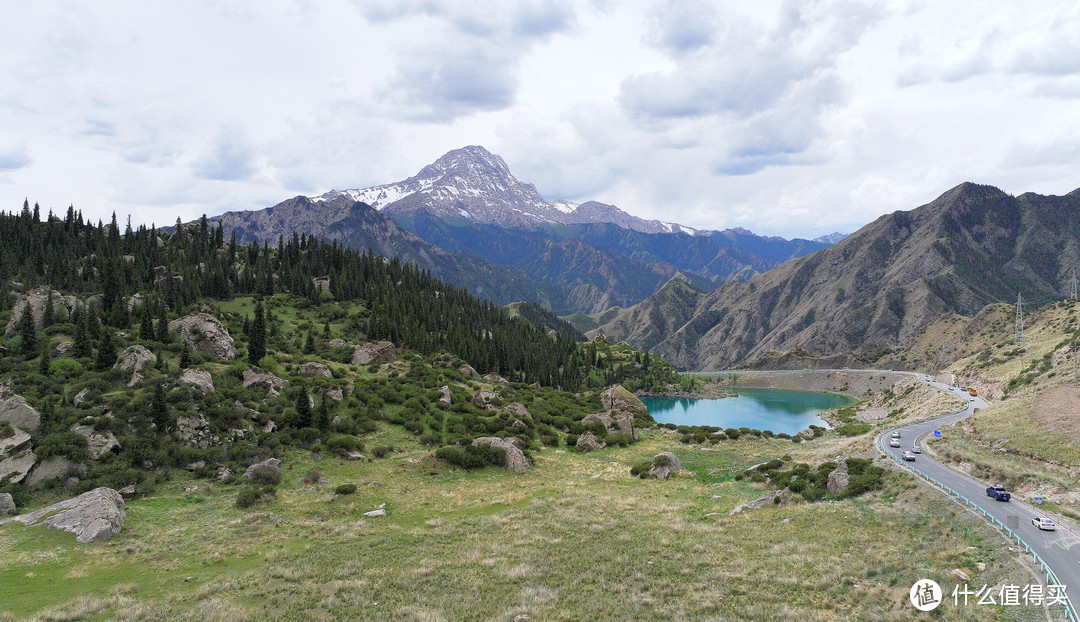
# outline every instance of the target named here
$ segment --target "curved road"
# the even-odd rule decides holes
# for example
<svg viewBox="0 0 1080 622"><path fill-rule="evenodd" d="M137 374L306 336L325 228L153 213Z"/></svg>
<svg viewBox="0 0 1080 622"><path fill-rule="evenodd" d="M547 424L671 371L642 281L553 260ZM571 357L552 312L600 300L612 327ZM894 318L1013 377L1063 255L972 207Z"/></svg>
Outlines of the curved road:
<svg viewBox="0 0 1080 622"><path fill-rule="evenodd" d="M936 381L926 374L913 374L930 386L968 400L965 408L957 412L926 421L904 425L884 431L877 439L880 448L903 465L914 467L966 497L988 515L1011 527L1043 560L1051 569L1059 584L1067 586L1066 593L1074 605L1080 597L1080 537L1058 523L1057 531L1043 531L1031 524L1032 518L1046 514L1037 508L1015 499L1007 502L998 501L985 495L986 485L948 467L924 454L917 454L914 462L903 461L901 453L921 444L922 438L946 425L959 421L987 405L981 398L968 396L967 392ZM889 447L890 435L895 430L901 433L900 448ZM1017 522L1010 525L1010 517Z"/></svg>

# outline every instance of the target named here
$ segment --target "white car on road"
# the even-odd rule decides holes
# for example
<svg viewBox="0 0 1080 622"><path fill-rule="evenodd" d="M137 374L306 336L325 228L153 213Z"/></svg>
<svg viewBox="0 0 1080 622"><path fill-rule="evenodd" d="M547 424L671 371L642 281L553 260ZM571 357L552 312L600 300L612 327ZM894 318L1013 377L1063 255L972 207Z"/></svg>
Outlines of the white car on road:
<svg viewBox="0 0 1080 622"><path fill-rule="evenodd" d="M1041 530L1056 530L1056 524L1050 517L1034 517L1031 521L1032 524Z"/></svg>

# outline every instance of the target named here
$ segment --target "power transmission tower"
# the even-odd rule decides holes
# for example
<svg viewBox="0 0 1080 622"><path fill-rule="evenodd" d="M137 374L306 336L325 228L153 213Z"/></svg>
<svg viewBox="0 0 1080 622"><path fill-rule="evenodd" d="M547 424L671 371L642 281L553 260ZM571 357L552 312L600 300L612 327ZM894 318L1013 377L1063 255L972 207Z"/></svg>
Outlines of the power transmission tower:
<svg viewBox="0 0 1080 622"><path fill-rule="evenodd" d="M1074 301L1078 299L1077 288L1077 278L1074 272L1071 283L1072 294L1072 298Z"/></svg>
<svg viewBox="0 0 1080 622"><path fill-rule="evenodd" d="M1018 296L1016 306L1016 314L1014 338L1015 343L1023 343L1024 339L1024 331L1022 309L1022 298L1020 293L1018 291Z"/></svg>

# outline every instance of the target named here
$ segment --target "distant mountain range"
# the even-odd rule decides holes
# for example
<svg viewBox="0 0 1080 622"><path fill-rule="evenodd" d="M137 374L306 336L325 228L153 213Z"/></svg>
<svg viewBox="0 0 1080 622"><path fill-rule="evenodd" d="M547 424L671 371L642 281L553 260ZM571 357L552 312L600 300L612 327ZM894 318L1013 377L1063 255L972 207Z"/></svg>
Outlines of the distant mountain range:
<svg viewBox="0 0 1080 622"><path fill-rule="evenodd" d="M1070 296L1072 279L1080 270L1080 189L1063 196L1045 196L1029 193L1014 197L994 187L965 183L920 208L883 216L829 248L794 259L743 282L730 282L710 292L675 278L643 302L605 317L593 331L652 350L683 369L722 369L737 365L804 366L867 363L903 367L903 349L937 318L948 312L971 317L988 304L1015 301L1019 293L1030 304L1040 304ZM591 328L578 319L578 327Z"/></svg>
<svg viewBox="0 0 1080 622"><path fill-rule="evenodd" d="M612 206L592 201L579 204L561 200L546 201L531 184L518 181L501 158L476 145L451 151L406 180L364 189L334 190L315 197L295 197L263 210L226 213L212 219L238 231L239 241L263 240L275 245L280 237L308 234L417 263L437 276L500 304L516 301L534 302L562 314L599 312L615 306L624 307L640 302L676 276L706 290L733 280L745 280L789 260L830 246L832 239L807 240L757 236L747 230L701 231L675 223L641 219Z"/></svg>

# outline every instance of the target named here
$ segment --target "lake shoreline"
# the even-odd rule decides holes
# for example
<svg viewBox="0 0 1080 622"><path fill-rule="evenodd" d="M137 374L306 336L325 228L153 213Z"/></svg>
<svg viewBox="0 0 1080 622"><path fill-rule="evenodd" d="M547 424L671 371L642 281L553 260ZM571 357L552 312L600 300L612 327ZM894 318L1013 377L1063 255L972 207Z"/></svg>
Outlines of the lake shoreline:
<svg viewBox="0 0 1080 622"><path fill-rule="evenodd" d="M821 417L822 413L851 401L847 396L817 392L781 389L741 388L735 395L730 395L730 387L716 387L717 391L735 399L708 397L700 398L685 396L646 396L642 398L649 410L650 415L657 423L693 426L711 426L721 428L749 428L793 435L813 425L829 428L834 427L833 423Z"/></svg>

